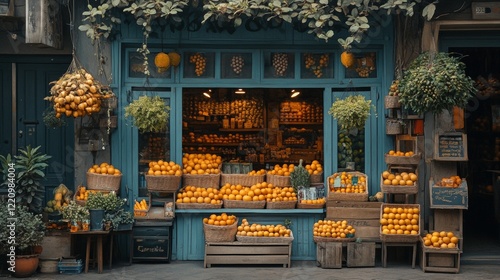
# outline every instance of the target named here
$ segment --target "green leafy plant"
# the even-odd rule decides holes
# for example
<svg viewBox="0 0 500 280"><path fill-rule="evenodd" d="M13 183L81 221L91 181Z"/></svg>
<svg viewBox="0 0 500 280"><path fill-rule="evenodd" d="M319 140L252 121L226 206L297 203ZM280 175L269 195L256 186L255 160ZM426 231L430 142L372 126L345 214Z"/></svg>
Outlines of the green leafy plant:
<svg viewBox="0 0 500 280"><path fill-rule="evenodd" d="M44 169L48 166L47 161L52 157L39 152L40 146L33 148L29 145L24 149L19 149L19 154L13 157L9 154L5 157L0 154L0 160L2 167L3 178L4 182L3 185L8 185L7 175L9 167L9 164L15 163L14 167L16 175L15 178L16 200L16 204L21 204L29 207L29 209L35 213L42 213L42 208L43 200L45 193L45 189L41 182L45 179Z"/></svg>
<svg viewBox="0 0 500 280"><path fill-rule="evenodd" d="M14 246L16 254L23 255L27 255L34 254L34 247L41 245L43 239L45 234L45 225L40 214L33 214L28 207L18 204L16 205L15 210L10 208L7 201L0 201L0 219L6 223L0 228L0 253L5 253L10 252L11 246ZM9 227L8 218L12 218L15 217L15 227ZM15 239L12 238L11 231L15 232ZM16 240L15 244L11 244L12 240Z"/></svg>
<svg viewBox="0 0 500 280"><path fill-rule="evenodd" d="M296 193L297 191L298 193L298 189L300 186L305 187L310 187L311 182L310 179L310 175L308 171L304 168L302 159L300 159L299 163L300 164L294 167L294 171L290 173L290 182Z"/></svg>
<svg viewBox="0 0 500 280"><path fill-rule="evenodd" d="M125 108L125 117L132 117L133 125L138 128L140 132L164 132L167 126L170 108L160 97L156 96L152 97L148 96L141 96L136 100L135 100L126 107Z"/></svg>
<svg viewBox="0 0 500 280"><path fill-rule="evenodd" d="M454 57L447 53L437 53L423 52L409 65L409 69L404 74L399 84L399 92L400 102L405 108L409 109L418 114L429 112L436 114L445 110L449 110L456 106L463 108L476 91L473 80L465 73L465 64L461 62L459 57Z"/></svg>
<svg viewBox="0 0 500 280"><path fill-rule="evenodd" d="M48 106L42 115L43 117L43 121L46 126L52 128L56 128L61 127L66 125L64 118L57 118L56 116L56 112L53 107L54 106Z"/></svg>
<svg viewBox="0 0 500 280"><path fill-rule="evenodd" d="M371 108L376 108L371 104L371 100L366 100L364 96L360 95L351 95L343 99L338 98L332 105L328 113L334 117L338 122L342 129L346 129L347 130L355 128L362 129L365 125L366 121L369 117Z"/></svg>
<svg viewBox="0 0 500 280"><path fill-rule="evenodd" d="M121 198L113 191L107 194L100 192L93 192L89 194L86 204L87 209L102 209L106 211L116 211L124 205L126 200Z"/></svg>
<svg viewBox="0 0 500 280"><path fill-rule="evenodd" d="M89 218L89 210L87 207L80 205L73 200L71 200L68 205L64 206L61 208L61 212L63 219L67 219L71 221L79 221L88 220Z"/></svg>
<svg viewBox="0 0 500 280"><path fill-rule="evenodd" d="M122 208L119 209L115 211L113 211L107 212L104 217L104 221L108 221L111 223L111 227L112 229L116 229L120 224L132 224L134 221L134 217L133 213Z"/></svg>

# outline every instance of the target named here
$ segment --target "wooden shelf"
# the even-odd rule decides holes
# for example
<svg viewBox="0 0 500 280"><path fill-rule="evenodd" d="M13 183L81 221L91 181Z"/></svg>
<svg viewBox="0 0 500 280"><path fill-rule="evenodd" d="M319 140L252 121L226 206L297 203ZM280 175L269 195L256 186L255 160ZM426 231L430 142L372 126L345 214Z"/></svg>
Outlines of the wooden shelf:
<svg viewBox="0 0 500 280"><path fill-rule="evenodd" d="M210 147L208 146L218 147L222 147L227 146L236 147L240 145L240 143L182 143L183 146L205 146Z"/></svg>
<svg viewBox="0 0 500 280"><path fill-rule="evenodd" d="M242 129L222 128L218 130L222 132L264 132L265 130L266 129L260 128L244 128Z"/></svg>
<svg viewBox="0 0 500 280"><path fill-rule="evenodd" d="M279 125L321 125L324 123L320 122L279 122Z"/></svg>

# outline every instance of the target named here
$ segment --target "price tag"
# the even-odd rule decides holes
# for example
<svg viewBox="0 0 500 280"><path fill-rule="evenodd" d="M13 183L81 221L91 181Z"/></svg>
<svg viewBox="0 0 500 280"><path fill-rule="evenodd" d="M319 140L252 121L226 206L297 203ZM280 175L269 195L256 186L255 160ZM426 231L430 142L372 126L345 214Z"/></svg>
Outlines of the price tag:
<svg viewBox="0 0 500 280"><path fill-rule="evenodd" d="M358 185L358 181L359 177L358 176L354 176L351 178L352 184L352 186L356 186Z"/></svg>
<svg viewBox="0 0 500 280"><path fill-rule="evenodd" d="M334 180L334 185L333 183L334 188L338 188L341 187L341 180L340 176L336 177Z"/></svg>

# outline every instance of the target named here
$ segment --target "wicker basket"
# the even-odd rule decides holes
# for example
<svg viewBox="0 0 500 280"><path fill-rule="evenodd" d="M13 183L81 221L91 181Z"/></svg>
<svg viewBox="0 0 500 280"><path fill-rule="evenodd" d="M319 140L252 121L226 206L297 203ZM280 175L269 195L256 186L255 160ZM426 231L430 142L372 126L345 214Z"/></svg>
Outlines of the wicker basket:
<svg viewBox="0 0 500 280"><path fill-rule="evenodd" d="M147 186L148 191L157 192L173 192L177 190L179 188L182 177L181 176L167 175L145 175Z"/></svg>
<svg viewBox="0 0 500 280"><path fill-rule="evenodd" d="M176 208L179 209L214 209L221 208L223 204L221 203L217 204L205 203L176 203Z"/></svg>
<svg viewBox="0 0 500 280"><path fill-rule="evenodd" d="M236 235L237 242L238 241L244 243L291 243L294 239L293 234L294 233L290 232L290 237L264 237L246 236Z"/></svg>
<svg viewBox="0 0 500 280"><path fill-rule="evenodd" d="M344 201L367 201L368 199L368 176L365 174L360 172L354 171L352 172L345 172L354 176L365 176L366 178L366 188L364 193L339 193L331 191L330 190L334 188L331 184L330 182L330 178L333 178L336 174L333 175L327 178L329 192L328 197L329 200Z"/></svg>
<svg viewBox="0 0 500 280"><path fill-rule="evenodd" d="M380 237L381 241L386 242L398 242L403 243L407 242L409 243L414 242L418 242L420 235L422 225L421 221L420 208L420 204L400 204L382 203L380 209L380 219L382 219L385 207L398 208L419 208L419 220L418 218L419 229L417 234L384 234L382 231L382 224L379 229Z"/></svg>
<svg viewBox="0 0 500 280"><path fill-rule="evenodd" d="M324 208L326 204L327 203L315 204L309 204L301 203L297 203L297 208L300 209L317 209Z"/></svg>
<svg viewBox="0 0 500 280"><path fill-rule="evenodd" d="M205 237L205 241L208 242L234 242L237 231L237 227L238 221L237 219L232 225L224 226L218 226L206 224L204 222L203 227L203 229Z"/></svg>
<svg viewBox="0 0 500 280"><path fill-rule="evenodd" d="M384 185L383 182L384 180L382 176L381 177L380 189L382 193L395 194L414 194L418 193L418 187L417 182L414 182L414 185L410 186L394 185Z"/></svg>
<svg viewBox="0 0 500 280"><path fill-rule="evenodd" d="M311 174L310 177L310 183L312 184L319 183L323 183L323 172L319 173L321 174Z"/></svg>
<svg viewBox="0 0 500 280"><path fill-rule="evenodd" d="M317 243L322 242L352 242L356 240L356 238L341 238L323 237L313 236L313 241Z"/></svg>
<svg viewBox="0 0 500 280"><path fill-rule="evenodd" d="M224 199L223 202L224 208L235 208L254 209L261 209L265 208L266 202L267 201L250 201L232 200Z"/></svg>
<svg viewBox="0 0 500 280"><path fill-rule="evenodd" d="M276 187L284 187L291 186L290 177L291 176L284 176L268 174L266 176L266 182Z"/></svg>
<svg viewBox="0 0 500 280"><path fill-rule="evenodd" d="M122 175L109 175L93 173L87 172L87 189L92 190L96 190L113 191L118 192L120 188L120 186Z"/></svg>
<svg viewBox="0 0 500 280"><path fill-rule="evenodd" d="M384 103L385 109L393 109L400 108L401 106L401 104L399 100L399 96L385 96Z"/></svg>
<svg viewBox="0 0 500 280"><path fill-rule="evenodd" d="M228 183L232 185L238 185L247 186L249 187L259 183L261 183L265 181L265 175L258 175L236 174L221 174L220 185L223 186Z"/></svg>
<svg viewBox="0 0 500 280"><path fill-rule="evenodd" d="M408 157L409 156L394 156L386 154L385 155L385 160L386 164L391 165L415 165L419 164L421 156L421 154L419 153Z"/></svg>
<svg viewBox="0 0 500 280"><path fill-rule="evenodd" d="M191 186L202 187L206 188L210 187L214 188L219 189L220 185L219 186L220 180L220 174L204 174L198 175L188 174L184 174L182 175L183 181L182 185L183 187L187 186Z"/></svg>
<svg viewBox="0 0 500 280"><path fill-rule="evenodd" d="M269 209L294 209L297 203L297 201L295 200L293 201L286 201L266 202L266 208Z"/></svg>
<svg viewBox="0 0 500 280"><path fill-rule="evenodd" d="M388 119L386 121L386 134L389 135L397 135L402 134L403 130L401 121L400 120Z"/></svg>

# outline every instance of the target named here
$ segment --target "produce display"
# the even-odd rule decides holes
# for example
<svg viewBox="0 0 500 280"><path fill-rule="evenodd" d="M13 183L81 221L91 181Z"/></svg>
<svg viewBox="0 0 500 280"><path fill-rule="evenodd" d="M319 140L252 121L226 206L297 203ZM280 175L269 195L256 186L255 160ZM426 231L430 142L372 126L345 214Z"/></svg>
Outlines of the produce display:
<svg viewBox="0 0 500 280"><path fill-rule="evenodd" d="M416 184L418 177L415 173L411 172L391 173L391 172L387 170L382 173L383 183L383 185L402 186L413 186Z"/></svg>
<svg viewBox="0 0 500 280"><path fill-rule="evenodd" d="M275 76L281 77L285 76L288 66L288 54L284 53L274 53L272 56L272 65L274 69L274 72Z"/></svg>
<svg viewBox="0 0 500 280"><path fill-rule="evenodd" d="M182 169L180 165L172 161L166 161L160 160L158 161L153 161L149 162L149 168L147 172L147 175L168 175L181 176L182 174Z"/></svg>
<svg viewBox="0 0 500 280"><path fill-rule="evenodd" d="M44 209L45 212L50 213L57 211L60 211L63 206L67 206L72 198L72 191L69 190L64 184L60 184L59 186L54 189L53 193L54 195L52 200L47 201L46 207Z"/></svg>
<svg viewBox="0 0 500 280"><path fill-rule="evenodd" d="M363 170L364 168L364 130L360 129L355 136L354 135L344 130L341 130L338 136L338 167L346 167L348 162L354 162L356 170Z"/></svg>
<svg viewBox="0 0 500 280"><path fill-rule="evenodd" d="M88 171L89 173L93 173L107 175L121 175L121 171L117 168L110 164L106 162L104 162L98 165L96 164L89 168Z"/></svg>
<svg viewBox="0 0 500 280"><path fill-rule="evenodd" d="M398 96L399 94L399 80L394 80L389 89L388 95L391 96Z"/></svg>
<svg viewBox="0 0 500 280"><path fill-rule="evenodd" d="M321 164L318 160L313 160L311 163L306 165L305 168L309 173L311 175L315 175L320 174L323 172L323 168Z"/></svg>
<svg viewBox="0 0 500 280"><path fill-rule="evenodd" d="M189 132L187 137L183 136L183 143L195 143L216 144L239 143L244 141L263 142L262 136L257 133L251 134L229 133L225 135L221 134L198 134L193 132Z"/></svg>
<svg viewBox="0 0 500 280"><path fill-rule="evenodd" d="M216 204L220 204L222 200L222 195L220 194L218 189L212 188L204 188L192 186L186 186L179 191L177 195L176 203L199 203Z"/></svg>
<svg viewBox="0 0 500 280"><path fill-rule="evenodd" d="M367 190L367 179L365 175L357 174L349 172L343 172L337 173L329 177L329 186L330 192L339 193L365 193Z"/></svg>
<svg viewBox="0 0 500 280"><path fill-rule="evenodd" d="M326 200L323 196L322 198L312 199L304 199L300 200L300 202L298 203L305 204L322 204L326 203Z"/></svg>
<svg viewBox="0 0 500 280"><path fill-rule="evenodd" d="M328 67L329 61L329 55L327 54L323 54L319 55L319 58L316 58L317 55L314 55L309 53L304 55L304 60L305 68L310 70L317 78L321 78L323 75L323 69L327 67Z"/></svg>
<svg viewBox="0 0 500 280"><path fill-rule="evenodd" d="M243 66L245 65L243 57L240 55L234 55L231 59L230 65L233 72L238 75L242 72Z"/></svg>
<svg viewBox="0 0 500 280"><path fill-rule="evenodd" d="M75 199L85 201L87 200L89 195L92 193L100 192L97 190L89 190L84 186L79 186L78 191L76 194ZM104 193L106 193L105 191Z"/></svg>
<svg viewBox="0 0 500 280"><path fill-rule="evenodd" d="M55 116L59 118L64 115L67 117L80 117L100 112L102 99L112 97L112 94L105 91L92 75L82 68L64 74L58 81L51 82L53 85L50 90L51 95L44 98L44 99L54 103Z"/></svg>
<svg viewBox="0 0 500 280"><path fill-rule="evenodd" d="M153 135L148 133L141 135L143 141L147 142L146 143L141 150L140 154L143 159L150 160L160 160L164 158L167 150L166 147L167 140L165 134L157 134Z"/></svg>
<svg viewBox="0 0 500 280"><path fill-rule="evenodd" d="M134 207L134 216L137 216L142 217L147 215L147 210L148 212L149 207L145 199L143 199L140 201L135 200Z"/></svg>
<svg viewBox="0 0 500 280"><path fill-rule="evenodd" d="M462 179L458 176L454 175L456 176L451 176L447 178L443 178L439 181L435 183L435 185L441 187L445 187L456 188L460 186L462 182Z"/></svg>
<svg viewBox="0 0 500 280"><path fill-rule="evenodd" d="M276 164L273 169L268 171L268 174L272 175L285 176L290 176L290 175L294 170L295 165L293 164L286 164L286 163L282 165Z"/></svg>
<svg viewBox="0 0 500 280"><path fill-rule="evenodd" d="M183 164L183 168L182 173L185 174L190 174L194 175L197 174L201 175L202 174L220 174L220 166L222 162L222 157L215 154L193 154L185 153L182 160Z"/></svg>
<svg viewBox="0 0 500 280"><path fill-rule="evenodd" d="M347 238L353 238L356 231L354 227L348 224L346 220L339 221L329 220L319 220L314 224L313 231L313 236L315 237L338 238L336 239Z"/></svg>
<svg viewBox="0 0 500 280"><path fill-rule="evenodd" d="M407 152L390 150L388 153L388 155L393 156L403 156L410 157L414 155L414 152L412 151L407 151Z"/></svg>
<svg viewBox="0 0 500 280"><path fill-rule="evenodd" d="M238 226L236 235L239 236L263 237L291 237L291 230L285 226L280 224L275 225L271 225L255 224L257 223L250 224L247 219L242 219L241 224Z"/></svg>
<svg viewBox="0 0 500 280"><path fill-rule="evenodd" d="M419 213L420 211L418 207L393 207L385 206L383 210L382 216L380 220L381 227L381 232L384 234L392 234L417 235L419 232Z"/></svg>
<svg viewBox="0 0 500 280"><path fill-rule="evenodd" d="M236 216L232 215L229 215L225 213L221 213L220 215L212 214L207 218L203 218L203 223L205 224L219 226L227 226L236 223Z"/></svg>
<svg viewBox="0 0 500 280"><path fill-rule="evenodd" d="M431 233L427 233L423 238L424 246L429 247L446 249L447 248L457 248L459 240L460 239L456 236L455 236L453 232L439 231L435 231Z"/></svg>
<svg viewBox="0 0 500 280"><path fill-rule="evenodd" d="M280 103L280 122L314 122L321 123L323 119L322 105L318 101L300 102L287 102L289 101ZM295 132L292 128L291 132Z"/></svg>
<svg viewBox="0 0 500 280"><path fill-rule="evenodd" d="M266 170L265 169L261 169L259 170L253 170L247 173L247 175L256 176L264 175L266 174Z"/></svg>
<svg viewBox="0 0 500 280"><path fill-rule="evenodd" d="M263 183L258 183L250 187L246 187L241 185L233 185L228 183L221 187L219 191L219 198L222 194L222 198L228 200L253 201L264 201L268 198L273 198L273 186L265 182L261 182Z"/></svg>
<svg viewBox="0 0 500 280"><path fill-rule="evenodd" d="M196 54L192 54L189 58L189 62L193 64L195 64L195 73L198 77L204 74L206 69L206 57L204 56L200 53L194 53Z"/></svg>
<svg viewBox="0 0 500 280"><path fill-rule="evenodd" d="M297 194L295 191L293 187L274 187L271 194L266 194L266 201L269 202L290 201L296 201L297 199Z"/></svg>

